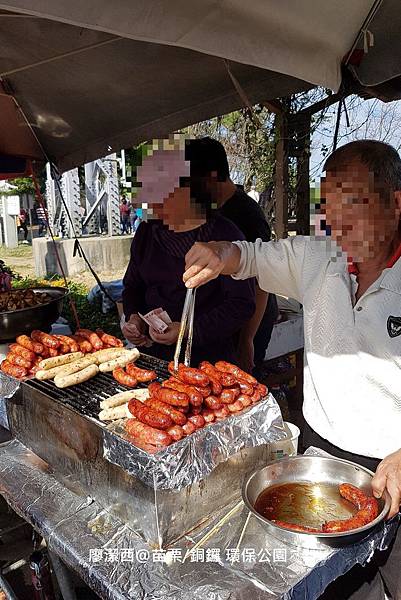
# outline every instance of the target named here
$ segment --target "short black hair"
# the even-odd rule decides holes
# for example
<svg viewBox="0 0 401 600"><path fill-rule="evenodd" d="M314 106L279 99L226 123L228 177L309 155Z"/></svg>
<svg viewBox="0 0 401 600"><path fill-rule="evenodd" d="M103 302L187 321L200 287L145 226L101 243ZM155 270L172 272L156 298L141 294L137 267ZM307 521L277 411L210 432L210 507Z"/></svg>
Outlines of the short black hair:
<svg viewBox="0 0 401 600"><path fill-rule="evenodd" d="M205 177L213 171L217 172L217 178L221 181L226 181L229 177L229 169L226 151L224 147L219 141L209 137L205 137L197 139L191 139L186 141L185 153L185 157L190 163L190 167L191 177Z"/></svg>
<svg viewBox="0 0 401 600"><path fill-rule="evenodd" d="M334 172L347 164L351 159L358 159L360 162L368 167L369 171L373 173L375 189L382 195L386 191L401 191L401 159L397 151L390 145L386 143L374 140L357 140L349 143L336 149L327 159L324 165L324 171ZM389 202L390 194L385 193L384 199Z"/></svg>

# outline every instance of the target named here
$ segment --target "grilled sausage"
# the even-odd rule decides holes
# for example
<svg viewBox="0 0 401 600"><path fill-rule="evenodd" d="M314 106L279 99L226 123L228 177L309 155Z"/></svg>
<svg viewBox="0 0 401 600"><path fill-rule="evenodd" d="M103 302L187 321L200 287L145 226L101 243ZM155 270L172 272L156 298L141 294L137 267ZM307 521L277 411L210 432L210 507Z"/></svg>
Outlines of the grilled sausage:
<svg viewBox="0 0 401 600"><path fill-rule="evenodd" d="M205 426L205 420L201 414L197 414L199 415L193 415L188 418L188 422L189 421L195 425L196 429L199 429Z"/></svg>
<svg viewBox="0 0 401 600"><path fill-rule="evenodd" d="M178 441L182 439L183 438L185 434L183 428L179 425L175 425L167 429L167 433L171 436L174 441Z"/></svg>
<svg viewBox="0 0 401 600"><path fill-rule="evenodd" d="M339 486L339 491L341 496L355 505L358 509L355 515L347 519L341 520L332 520L323 524L323 532L328 533L343 532L358 528L368 524L376 518L378 514L378 501L373 497L367 496L363 491L351 484L346 483Z"/></svg>
<svg viewBox="0 0 401 600"><path fill-rule="evenodd" d="M219 361L215 363L215 368L221 372L230 373L235 376L236 380L240 379L248 382L251 386L256 386L258 382L253 376L248 373L244 371L237 366L225 361Z"/></svg>
<svg viewBox="0 0 401 600"><path fill-rule="evenodd" d="M125 426L128 434L138 439L141 443L150 444L159 447L168 446L173 442L172 437L166 432L157 429L140 422L135 418L127 419Z"/></svg>
<svg viewBox="0 0 401 600"><path fill-rule="evenodd" d="M196 427L191 421L187 421L187 422L182 428L183 430L185 435L188 436L195 432L196 431Z"/></svg>
<svg viewBox="0 0 401 600"><path fill-rule="evenodd" d="M190 385L195 385L200 387L204 387L208 386L210 382L209 377L205 373L198 369L187 367L181 364L178 367L178 373L175 372L174 367L174 363L170 362L168 366L169 372L174 376L179 379L184 383Z"/></svg>
<svg viewBox="0 0 401 600"><path fill-rule="evenodd" d="M40 354L43 350L43 345L40 343L32 340L26 335L21 335L16 338L17 345L18 344L36 354Z"/></svg>
<svg viewBox="0 0 401 600"><path fill-rule="evenodd" d="M127 435L127 440L137 447L138 448L148 453L149 454L154 454L160 450L160 447L155 446L151 444L141 441L138 437L130 435Z"/></svg>
<svg viewBox="0 0 401 600"><path fill-rule="evenodd" d="M259 383L258 384L256 387L256 388L259 392L261 395L261 397L265 397L267 395L268 391L268 389L266 385Z"/></svg>
<svg viewBox="0 0 401 600"><path fill-rule="evenodd" d="M244 409L245 408L246 408L252 404L252 401L250 396L244 395L243 394L239 396L236 401L241 403Z"/></svg>
<svg viewBox="0 0 401 600"><path fill-rule="evenodd" d="M15 378L20 379L27 376L28 374L28 370L23 367L17 365L11 364L8 360L4 360L1 364L1 370L8 375L9 375Z"/></svg>
<svg viewBox="0 0 401 600"><path fill-rule="evenodd" d="M206 407L213 410L217 410L222 408L223 404L219 399L214 396L209 396L203 400Z"/></svg>
<svg viewBox="0 0 401 600"><path fill-rule="evenodd" d="M80 336L89 341L92 346L95 350L99 350L103 348L103 343L99 337L96 333L90 330L86 329L77 329L76 334Z"/></svg>
<svg viewBox="0 0 401 600"><path fill-rule="evenodd" d="M224 388L222 392L218 398L220 402L227 405L232 403L235 401L239 394L237 394L235 390L230 388Z"/></svg>
<svg viewBox="0 0 401 600"><path fill-rule="evenodd" d="M190 386L181 382L173 377L170 378L162 383L162 387L164 387L178 391L184 393L188 395L189 401L192 406L199 406L203 403L203 398L199 391L193 386Z"/></svg>
<svg viewBox="0 0 401 600"><path fill-rule="evenodd" d="M132 363L128 363L126 366L127 373L131 375L140 382L150 382L157 378L157 374L154 370L150 370L144 369L138 367Z"/></svg>
<svg viewBox="0 0 401 600"><path fill-rule="evenodd" d="M64 346L68 346L69 348L69 352L74 353L79 351L79 347L77 342L75 340L68 336L62 335L55 335L56 339L58 339Z"/></svg>
<svg viewBox="0 0 401 600"><path fill-rule="evenodd" d="M49 356L52 357L57 357L59 354L58 349L54 348L50 348L49 346Z"/></svg>
<svg viewBox="0 0 401 600"><path fill-rule="evenodd" d="M181 426L185 424L187 420L186 416L181 412L173 407L155 398L150 398L144 403L148 406L164 414L169 416L175 424Z"/></svg>
<svg viewBox="0 0 401 600"><path fill-rule="evenodd" d="M205 424L212 423L215 419L215 415L213 411L214 410L207 409L203 409L201 413L205 421Z"/></svg>
<svg viewBox="0 0 401 600"><path fill-rule="evenodd" d="M228 410L232 413L239 412L242 410L243 410L244 406L241 401L237 399L236 401L232 403L227 405Z"/></svg>
<svg viewBox="0 0 401 600"><path fill-rule="evenodd" d="M34 362L28 360L21 356L12 352L11 352L7 354L6 360L9 362L14 365L20 366L28 370L32 369L33 363Z"/></svg>
<svg viewBox="0 0 401 600"><path fill-rule="evenodd" d="M45 346L46 346L50 349L55 349L59 348L60 344L59 340L54 336L43 332L39 330L35 330L31 332L31 338L35 341L40 343Z"/></svg>
<svg viewBox="0 0 401 600"><path fill-rule="evenodd" d="M20 356L31 362L35 360L35 353L23 347L18 344L14 343L9 346L11 352Z"/></svg>
<svg viewBox="0 0 401 600"><path fill-rule="evenodd" d="M162 401L173 406L181 407L185 407L189 405L189 398L187 394L177 391L173 389L165 388L161 387L158 391L156 395L157 399Z"/></svg>
<svg viewBox="0 0 401 600"><path fill-rule="evenodd" d="M93 352L93 348L89 341L82 337L77 335L74 335L70 337L72 337L74 341L78 344L79 348L79 350L85 354Z"/></svg>
<svg viewBox="0 0 401 600"><path fill-rule="evenodd" d="M104 345L112 347L123 347L123 341L117 338L116 337L106 333L100 329L96 329L96 333L101 340Z"/></svg>
<svg viewBox="0 0 401 600"><path fill-rule="evenodd" d="M215 410L213 411L216 419L223 419L229 416L230 415L230 411L228 410L227 406L223 406L221 409Z"/></svg>
<svg viewBox="0 0 401 600"><path fill-rule="evenodd" d="M239 379L238 378L237 383L240 389L241 394L247 395L250 396L253 394L254 390L254 386L253 386L246 381Z"/></svg>
<svg viewBox="0 0 401 600"><path fill-rule="evenodd" d="M251 396L249 396L253 404L259 402L262 396L261 393L258 388L256 388Z"/></svg>
<svg viewBox="0 0 401 600"><path fill-rule="evenodd" d="M112 371L113 377L118 383L119 383L124 385L128 387L136 387L137 383L138 383L136 379L130 375L121 367L117 367Z"/></svg>
<svg viewBox="0 0 401 600"><path fill-rule="evenodd" d="M220 381L223 387L230 387L236 385L236 379L233 374L228 373L224 373L217 370L212 364L207 361L203 361L200 365L200 369L206 373L209 377L212 376Z"/></svg>
<svg viewBox="0 0 401 600"><path fill-rule="evenodd" d="M147 405L136 399L131 399L128 404L128 410L140 421L145 424L155 428L164 430L174 425L174 422L171 417Z"/></svg>

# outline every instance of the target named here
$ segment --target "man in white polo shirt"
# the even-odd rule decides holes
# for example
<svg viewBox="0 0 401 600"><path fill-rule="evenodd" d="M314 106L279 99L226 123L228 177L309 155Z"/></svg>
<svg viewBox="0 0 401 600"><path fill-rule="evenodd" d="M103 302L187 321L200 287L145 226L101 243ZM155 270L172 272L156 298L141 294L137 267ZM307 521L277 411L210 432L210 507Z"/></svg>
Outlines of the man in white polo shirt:
<svg viewBox="0 0 401 600"><path fill-rule="evenodd" d="M379 498L385 488L391 496L390 517L397 514L401 500L401 158L391 146L375 141L365 140L350 143L336 150L327 160L325 166L326 176L322 181L322 209L325 214L328 237L294 237L274 242L211 242L207 244L195 244L186 257L184 280L188 287L196 287L223 273L241 279L256 276L262 290L294 298L304 305L305 356L304 415L307 424L303 439L306 445L316 445L335 455L364 465L376 472L372 485L374 494ZM384 581L393 599L401 600L401 532L400 528L391 551L380 557L381 566L358 567L351 571L353 591L344 578L339 580L340 588L333 587L331 597L373 600L385 599Z"/></svg>

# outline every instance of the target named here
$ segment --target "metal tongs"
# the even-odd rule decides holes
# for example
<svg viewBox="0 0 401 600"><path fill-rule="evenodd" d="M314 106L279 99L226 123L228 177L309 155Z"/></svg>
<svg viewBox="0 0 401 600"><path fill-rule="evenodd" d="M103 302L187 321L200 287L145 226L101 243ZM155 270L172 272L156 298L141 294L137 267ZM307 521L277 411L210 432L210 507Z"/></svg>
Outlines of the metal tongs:
<svg viewBox="0 0 401 600"><path fill-rule="evenodd" d="M174 357L174 370L178 371L179 360L181 352L182 344L185 338L187 339L187 343L184 358L184 366L190 366L191 351L192 345L195 298L196 294L196 287L187 289L181 320L181 324L176 346Z"/></svg>

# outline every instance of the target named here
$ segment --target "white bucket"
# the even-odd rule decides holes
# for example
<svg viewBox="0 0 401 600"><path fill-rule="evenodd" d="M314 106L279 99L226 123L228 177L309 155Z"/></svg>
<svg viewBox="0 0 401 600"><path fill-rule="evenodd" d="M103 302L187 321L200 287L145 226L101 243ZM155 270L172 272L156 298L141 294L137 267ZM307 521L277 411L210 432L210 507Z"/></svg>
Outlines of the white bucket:
<svg viewBox="0 0 401 600"><path fill-rule="evenodd" d="M279 441L273 442L270 443L270 460L272 461L280 459L285 457L297 455L298 445L298 440L300 435L300 431L298 427L293 424L288 422L284 422L284 429L288 437Z"/></svg>

